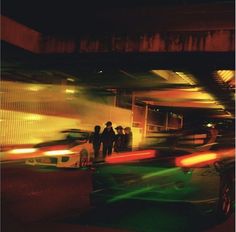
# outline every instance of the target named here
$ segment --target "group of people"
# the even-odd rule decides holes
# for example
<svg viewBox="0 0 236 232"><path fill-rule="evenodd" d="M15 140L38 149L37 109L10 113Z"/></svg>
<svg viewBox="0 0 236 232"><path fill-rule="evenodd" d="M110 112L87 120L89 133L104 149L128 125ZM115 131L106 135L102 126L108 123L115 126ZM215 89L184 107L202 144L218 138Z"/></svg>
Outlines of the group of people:
<svg viewBox="0 0 236 232"><path fill-rule="evenodd" d="M116 153L117 152L132 151L132 135L131 128L129 127L123 128L122 126L118 126L114 129L118 132L116 134L112 126L112 123L113 122L109 121L105 124L106 126L101 134L100 132L101 128L99 125L95 125L94 131L91 135L90 139L90 143L94 144L93 145L95 160L99 157L101 145L102 145L102 151L103 157L104 159L107 155L111 155L113 148Z"/></svg>

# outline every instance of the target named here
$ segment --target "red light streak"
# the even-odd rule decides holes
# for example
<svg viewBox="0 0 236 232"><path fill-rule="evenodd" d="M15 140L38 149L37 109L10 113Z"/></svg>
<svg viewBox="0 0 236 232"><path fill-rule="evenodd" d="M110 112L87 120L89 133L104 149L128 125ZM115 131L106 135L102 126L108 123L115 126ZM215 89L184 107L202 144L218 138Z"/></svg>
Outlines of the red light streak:
<svg viewBox="0 0 236 232"><path fill-rule="evenodd" d="M144 151L140 151L130 152L122 153L122 155L116 155L114 154L111 156L106 157L105 161L108 163L123 163L127 162L134 161L142 159L152 158L155 157L156 151L154 150L146 150Z"/></svg>

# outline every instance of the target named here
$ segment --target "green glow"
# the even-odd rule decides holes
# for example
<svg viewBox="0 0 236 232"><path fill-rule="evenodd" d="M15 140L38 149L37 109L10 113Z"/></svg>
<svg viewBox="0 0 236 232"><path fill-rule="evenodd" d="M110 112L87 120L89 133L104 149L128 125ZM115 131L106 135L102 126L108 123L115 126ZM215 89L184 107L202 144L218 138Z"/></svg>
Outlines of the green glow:
<svg viewBox="0 0 236 232"><path fill-rule="evenodd" d="M151 178L152 177L159 176L165 174L169 173L167 174L178 171L181 169L178 167L176 168L174 168L163 170L156 172L144 175L142 178L143 179Z"/></svg>
<svg viewBox="0 0 236 232"><path fill-rule="evenodd" d="M108 203L114 202L122 199L128 198L132 196L137 195L141 193L147 192L151 190L152 189L154 188L152 187L146 187L144 188L130 192L123 194L117 196L109 200L108 199Z"/></svg>

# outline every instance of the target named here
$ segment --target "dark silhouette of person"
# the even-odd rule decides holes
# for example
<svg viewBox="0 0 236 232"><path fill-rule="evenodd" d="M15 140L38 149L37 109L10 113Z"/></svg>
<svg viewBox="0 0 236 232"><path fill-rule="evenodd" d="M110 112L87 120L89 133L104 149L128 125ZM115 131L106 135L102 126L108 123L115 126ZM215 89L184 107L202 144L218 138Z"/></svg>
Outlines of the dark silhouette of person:
<svg viewBox="0 0 236 232"><path fill-rule="evenodd" d="M96 125L94 128L94 132L92 133L90 137L89 142L93 144L94 156L96 161L98 159L101 145L101 136L100 132L101 128L99 125Z"/></svg>
<svg viewBox="0 0 236 232"><path fill-rule="evenodd" d="M132 151L133 135L130 127L126 127L124 130L125 134L124 135L124 151Z"/></svg>
<svg viewBox="0 0 236 232"><path fill-rule="evenodd" d="M104 159L107 155L111 155L114 141L115 139L115 133L112 127L112 122L108 121L105 125L106 125L106 127L103 131L101 136L101 140L103 145L103 157Z"/></svg>
<svg viewBox="0 0 236 232"><path fill-rule="evenodd" d="M121 126L119 126L115 128L117 130L117 134L115 135L114 150L116 152L120 152L124 151L124 138L123 127Z"/></svg>

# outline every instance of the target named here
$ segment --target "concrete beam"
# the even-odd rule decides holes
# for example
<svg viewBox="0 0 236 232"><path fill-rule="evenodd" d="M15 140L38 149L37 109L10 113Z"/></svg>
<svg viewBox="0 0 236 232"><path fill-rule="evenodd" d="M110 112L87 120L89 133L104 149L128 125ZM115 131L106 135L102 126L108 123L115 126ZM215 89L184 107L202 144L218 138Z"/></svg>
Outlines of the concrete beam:
<svg viewBox="0 0 236 232"><path fill-rule="evenodd" d="M77 50L80 52L229 52L234 51L234 30L218 30L214 31L188 32L165 32L149 34L143 34L135 36L125 35L127 36L113 36L105 38L95 38L89 37L81 39L78 44L79 49Z"/></svg>
<svg viewBox="0 0 236 232"><path fill-rule="evenodd" d="M38 32L13 20L7 17L1 15L1 40L5 41L11 44L24 49L31 52L35 53L39 53L40 51L40 43L42 35Z"/></svg>
<svg viewBox="0 0 236 232"><path fill-rule="evenodd" d="M164 52L168 53L171 52L233 52L235 48L234 44L235 38L233 29L201 31L174 31L146 33L131 35L128 33L125 35L109 35L105 37L103 36L86 36L82 37L78 40L72 39L62 39L51 36L45 36L40 33L14 21L4 16L1 16L2 22L2 28L1 39L9 43L35 53L50 54L83 53L132 53L137 52L141 53Z"/></svg>

